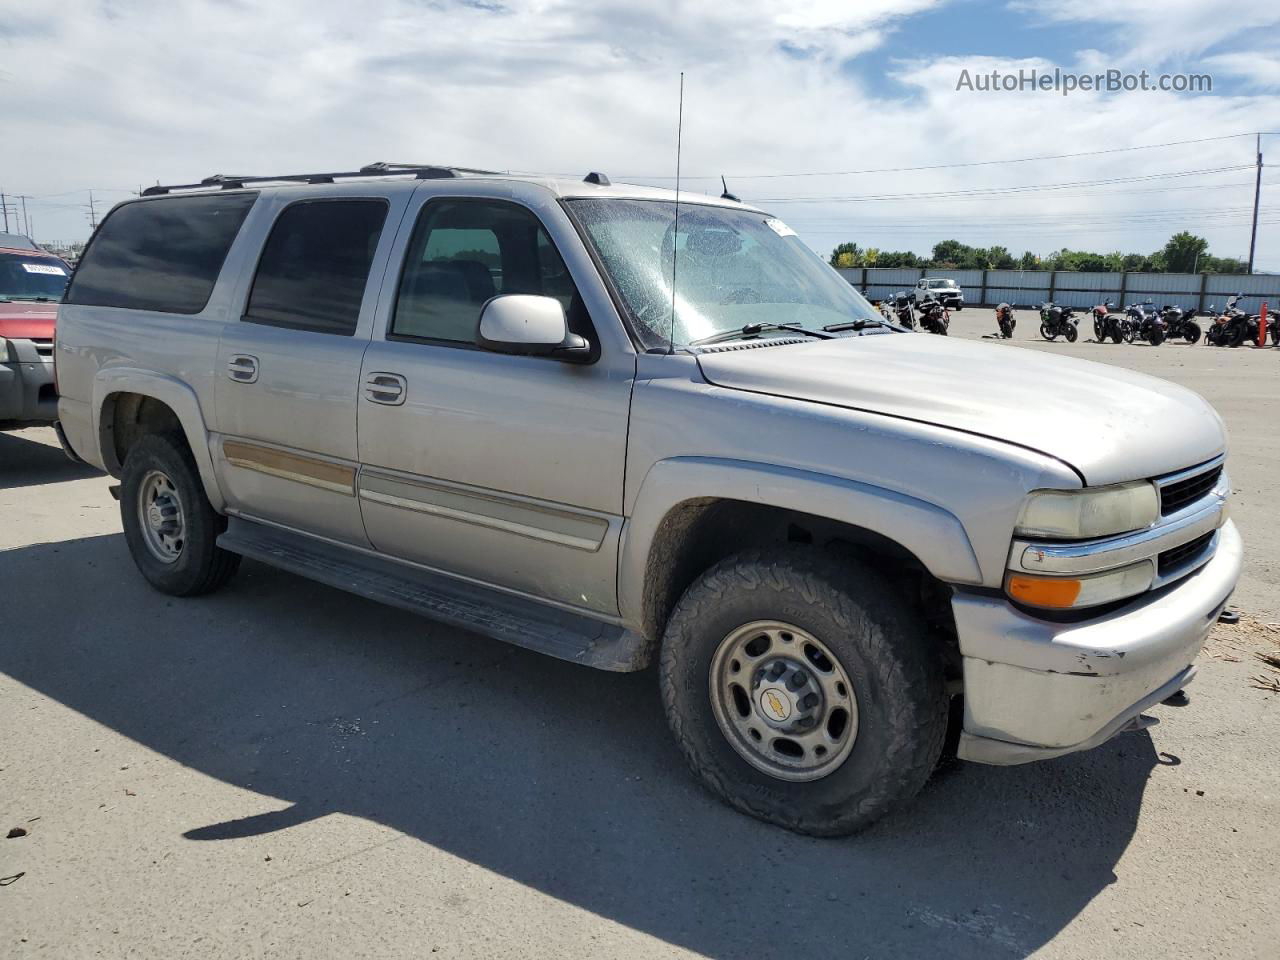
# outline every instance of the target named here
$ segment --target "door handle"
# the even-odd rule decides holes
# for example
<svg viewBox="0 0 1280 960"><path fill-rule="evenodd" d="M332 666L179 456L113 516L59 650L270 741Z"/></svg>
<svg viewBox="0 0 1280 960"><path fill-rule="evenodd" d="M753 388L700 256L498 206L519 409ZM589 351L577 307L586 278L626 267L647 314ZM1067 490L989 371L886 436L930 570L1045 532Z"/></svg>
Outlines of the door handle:
<svg viewBox="0 0 1280 960"><path fill-rule="evenodd" d="M386 372L374 372L367 375L364 383L365 389L365 396L369 401L387 405L400 405L404 403L407 392L407 383L404 377L398 374Z"/></svg>
<svg viewBox="0 0 1280 960"><path fill-rule="evenodd" d="M238 354L230 356L227 366L227 376L233 381L243 383L255 383L258 378L258 361L255 356Z"/></svg>

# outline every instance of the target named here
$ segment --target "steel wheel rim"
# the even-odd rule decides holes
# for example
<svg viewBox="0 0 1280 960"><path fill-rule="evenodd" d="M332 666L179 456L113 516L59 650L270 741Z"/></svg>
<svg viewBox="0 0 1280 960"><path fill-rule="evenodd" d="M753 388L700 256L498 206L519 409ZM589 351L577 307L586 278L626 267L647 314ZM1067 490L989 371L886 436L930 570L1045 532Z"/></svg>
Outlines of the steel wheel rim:
<svg viewBox="0 0 1280 960"><path fill-rule="evenodd" d="M161 471L152 470L145 475L139 488L137 507L139 523L143 540L149 552L158 560L167 564L176 563L185 548L185 520L180 497L171 479Z"/></svg>
<svg viewBox="0 0 1280 960"><path fill-rule="evenodd" d="M732 631L718 644L709 673L709 695L717 723L732 748L757 770L786 781L813 781L831 774L848 758L858 734L858 712L856 694L847 672L832 650L806 630L780 621L753 621Z"/></svg>

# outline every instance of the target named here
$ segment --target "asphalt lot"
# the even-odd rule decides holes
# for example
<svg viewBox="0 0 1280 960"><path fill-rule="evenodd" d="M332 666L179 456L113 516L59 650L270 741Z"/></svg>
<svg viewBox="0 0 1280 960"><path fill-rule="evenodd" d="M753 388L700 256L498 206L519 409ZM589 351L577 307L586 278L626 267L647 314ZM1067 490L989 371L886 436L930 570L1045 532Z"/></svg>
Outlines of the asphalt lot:
<svg viewBox="0 0 1280 960"><path fill-rule="evenodd" d="M1022 346L1112 362L1171 378L1206 395L1231 428L1234 513L1245 537L1249 564L1236 598L1249 623L1220 630L1206 651L1188 708L1158 707L1162 725L1083 754L1028 767L1000 769L960 764L941 770L912 807L853 839L805 840L737 815L696 787L666 732L652 674L601 674L453 630L248 562L227 590L199 600L175 601L148 590L130 562L106 479L64 459L47 427L0 434L0 957L703 957L724 958L1275 957L1280 937L1280 698L1249 683L1267 670L1252 654L1278 646L1280 543L1274 517L1280 450L1276 411L1280 350L1039 343L1031 314L1021 313L1009 363ZM970 309L954 316L954 335L978 337L995 329L991 311Z"/></svg>

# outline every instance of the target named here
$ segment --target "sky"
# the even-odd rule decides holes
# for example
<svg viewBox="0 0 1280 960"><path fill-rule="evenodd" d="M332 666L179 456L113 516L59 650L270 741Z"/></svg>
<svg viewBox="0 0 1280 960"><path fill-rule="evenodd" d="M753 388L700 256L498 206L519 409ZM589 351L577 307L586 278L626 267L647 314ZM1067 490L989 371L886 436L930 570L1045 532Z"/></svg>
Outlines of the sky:
<svg viewBox="0 0 1280 960"><path fill-rule="evenodd" d="M670 185L674 174L679 76L684 71L682 188L719 193L722 173L733 192L781 217L823 254L840 242L925 254L941 239L1043 254L1061 248L1151 253L1181 228L1206 236L1217 256L1247 256L1254 187L1254 132L1280 131L1280 5L1273 0L1237 0L1229 8L1199 0L744 0L732 4L555 0L80 0L59 4L0 1L0 191L24 196L36 239L53 242L87 237L89 189L101 212L149 183L190 182L215 173L267 174L355 168L379 159L580 175L596 169L618 180ZM962 75L1057 69L1091 74L1105 70L1211 74L1213 92L988 92L956 88ZM1264 168L1256 268L1280 272L1280 174ZM1280 134L1262 138L1263 153L1280 166Z"/></svg>

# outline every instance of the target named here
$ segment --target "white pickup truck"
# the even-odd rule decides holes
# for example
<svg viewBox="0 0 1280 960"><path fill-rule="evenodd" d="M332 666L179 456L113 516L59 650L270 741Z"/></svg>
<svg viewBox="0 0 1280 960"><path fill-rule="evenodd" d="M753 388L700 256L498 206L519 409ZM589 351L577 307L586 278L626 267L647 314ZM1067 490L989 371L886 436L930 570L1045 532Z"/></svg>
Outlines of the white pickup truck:
<svg viewBox="0 0 1280 960"><path fill-rule="evenodd" d="M964 304L964 295L959 285L953 279L941 278L922 278L917 282L914 292L917 302L931 298L941 301L946 308L957 311L962 309Z"/></svg>

